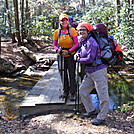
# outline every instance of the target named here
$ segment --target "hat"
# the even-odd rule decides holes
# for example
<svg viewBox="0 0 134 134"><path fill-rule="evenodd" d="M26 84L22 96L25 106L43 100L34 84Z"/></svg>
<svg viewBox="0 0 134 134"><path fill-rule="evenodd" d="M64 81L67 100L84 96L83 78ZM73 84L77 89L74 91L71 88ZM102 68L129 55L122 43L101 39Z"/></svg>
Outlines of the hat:
<svg viewBox="0 0 134 134"><path fill-rule="evenodd" d="M82 28L82 26L87 28L89 32L90 31L92 30L92 26L90 24L86 22L81 22L83 23L79 23L77 27L78 31L80 28L81 26Z"/></svg>
<svg viewBox="0 0 134 134"><path fill-rule="evenodd" d="M65 18L66 19L68 19L68 15L66 14L62 14L59 16L59 20L61 20Z"/></svg>

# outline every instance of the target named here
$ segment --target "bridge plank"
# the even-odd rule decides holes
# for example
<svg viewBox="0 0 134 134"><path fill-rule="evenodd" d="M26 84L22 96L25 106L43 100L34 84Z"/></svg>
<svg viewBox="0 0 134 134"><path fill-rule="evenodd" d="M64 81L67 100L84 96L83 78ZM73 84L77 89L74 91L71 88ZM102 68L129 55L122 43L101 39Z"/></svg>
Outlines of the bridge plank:
<svg viewBox="0 0 134 134"><path fill-rule="evenodd" d="M60 108L61 109L72 109L73 104L74 105L74 101L72 105L71 104L67 105L66 104L65 99L61 99L60 96L62 95L63 91L63 86L62 84L60 75L58 69L58 64L56 60L53 65L51 67L46 73L36 84L32 89L30 93L28 95L23 101L20 105L20 113L31 114L40 113L45 111L49 109L49 110L54 109Z"/></svg>
<svg viewBox="0 0 134 134"><path fill-rule="evenodd" d="M62 100L58 97L62 94L62 91L58 89L62 89L63 85L62 87L62 84L58 70L56 70L52 77L50 79L48 83L46 84L45 88L46 89L42 91L40 95L41 96L44 98L42 104L51 103L64 103L66 102Z"/></svg>

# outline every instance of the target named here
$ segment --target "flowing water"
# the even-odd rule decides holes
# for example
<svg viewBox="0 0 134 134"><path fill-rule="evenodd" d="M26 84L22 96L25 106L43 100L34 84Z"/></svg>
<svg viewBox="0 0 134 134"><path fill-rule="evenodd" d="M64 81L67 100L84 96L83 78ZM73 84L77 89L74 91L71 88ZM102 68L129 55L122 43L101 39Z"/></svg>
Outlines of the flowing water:
<svg viewBox="0 0 134 134"><path fill-rule="evenodd" d="M11 78L1 77L0 80L0 118L8 120L16 119L19 115L18 111L19 107L19 105L32 88L38 81L41 77L37 76L17 76L17 78ZM110 109L113 109L117 107L115 106L121 105L128 102L129 101L133 101L134 99L134 76L131 76L129 79L129 76L125 76L113 74L109 74L109 89L111 102L112 104ZM98 102L94 102L97 104L98 104ZM96 96L92 96L93 98Z"/></svg>
<svg viewBox="0 0 134 134"><path fill-rule="evenodd" d="M41 77L37 76L29 76L23 75L25 76L19 76L16 78L11 78L1 77L0 80L0 117L1 117L7 120L11 120L17 118L19 115L18 111L19 107L19 105L32 88L38 81Z"/></svg>

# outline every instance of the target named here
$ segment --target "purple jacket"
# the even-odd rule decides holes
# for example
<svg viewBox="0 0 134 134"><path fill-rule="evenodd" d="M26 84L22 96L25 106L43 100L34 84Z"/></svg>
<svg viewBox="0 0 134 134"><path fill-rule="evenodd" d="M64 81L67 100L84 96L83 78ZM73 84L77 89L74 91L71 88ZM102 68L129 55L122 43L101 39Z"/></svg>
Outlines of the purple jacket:
<svg viewBox="0 0 134 134"><path fill-rule="evenodd" d="M78 62L83 63L88 63L88 65L86 65L85 71L89 73L91 73L104 68L106 67L106 65L101 63L100 56L100 51L99 46L95 39L91 37L87 40L88 39L82 40L80 40L79 45L82 47L76 52L79 53L80 53L80 58L77 59ZM91 64L95 61L98 61L96 62L100 64L101 65L94 66Z"/></svg>

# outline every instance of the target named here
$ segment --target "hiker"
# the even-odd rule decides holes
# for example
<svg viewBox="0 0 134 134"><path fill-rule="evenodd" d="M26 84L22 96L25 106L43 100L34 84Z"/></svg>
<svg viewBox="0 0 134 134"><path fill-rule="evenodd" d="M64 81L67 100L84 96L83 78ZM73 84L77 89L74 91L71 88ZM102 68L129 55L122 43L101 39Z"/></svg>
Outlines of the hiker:
<svg viewBox="0 0 134 134"><path fill-rule="evenodd" d="M58 63L58 67L59 69L60 61L60 57L63 57L64 64L63 68L64 74L62 82L63 84L63 89L64 91L62 97L65 98L70 94L70 101L74 101L76 96L76 92L77 90L75 77L76 61L74 59L75 50L78 46L78 35L76 29L72 27L70 27L69 23L69 19L67 14L61 14L59 17L59 27L58 29L54 31L53 40L53 44L54 48L58 53L58 58L57 56ZM61 76L61 73L60 74Z"/></svg>
<svg viewBox="0 0 134 134"><path fill-rule="evenodd" d="M96 41L91 35L92 26L89 23L83 22L79 24L78 23L77 29L80 36L79 45L80 43L81 47L77 52L74 57L76 61L81 63L85 64L85 75L79 88L79 90L80 96L86 111L86 113L82 113L81 115L85 117L90 117L93 115L97 115L97 118L92 120L91 121L92 124L97 125L103 124L107 115L109 108L109 97L108 90L107 71L107 66L104 64L94 65L94 59L97 58L99 63L100 61L100 51L98 43ZM94 88L96 89L98 96L100 100L100 112L98 113L91 101L90 95L89 95Z"/></svg>

